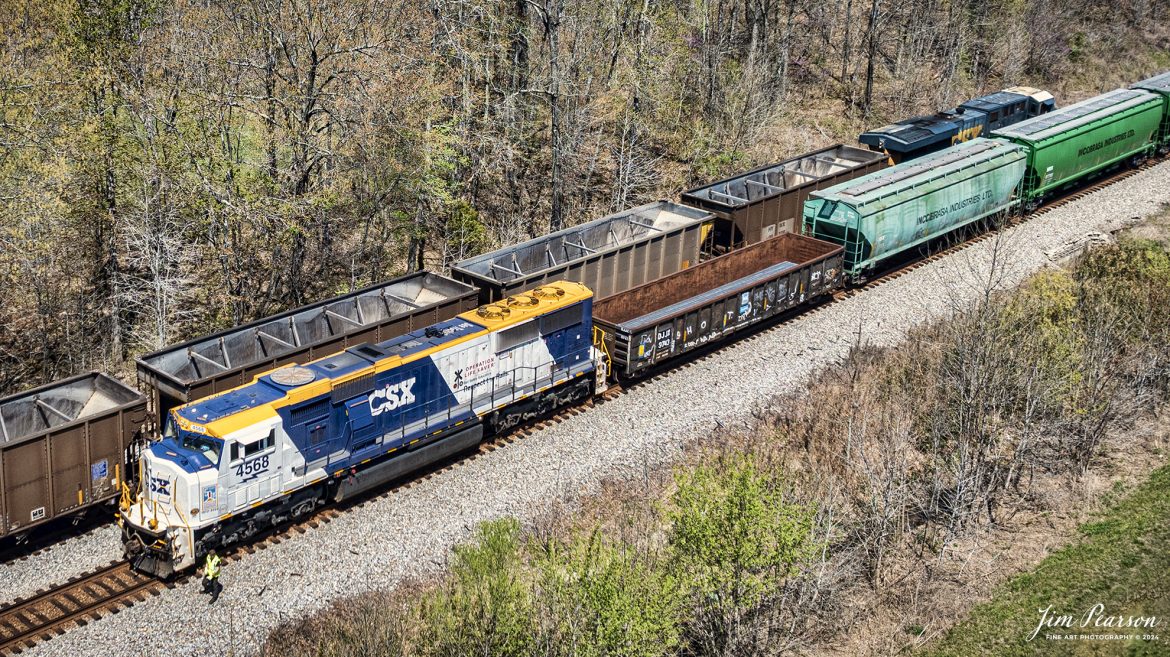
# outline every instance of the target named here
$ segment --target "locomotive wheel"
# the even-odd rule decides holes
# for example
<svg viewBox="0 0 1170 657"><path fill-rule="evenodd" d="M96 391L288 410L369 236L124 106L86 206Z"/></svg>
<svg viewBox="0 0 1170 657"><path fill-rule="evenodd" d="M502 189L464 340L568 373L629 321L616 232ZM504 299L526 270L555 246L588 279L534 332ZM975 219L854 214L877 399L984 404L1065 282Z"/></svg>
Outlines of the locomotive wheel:
<svg viewBox="0 0 1170 657"><path fill-rule="evenodd" d="M316 506L316 499L314 496L295 505L291 512L292 516L296 518L302 517L312 513Z"/></svg>

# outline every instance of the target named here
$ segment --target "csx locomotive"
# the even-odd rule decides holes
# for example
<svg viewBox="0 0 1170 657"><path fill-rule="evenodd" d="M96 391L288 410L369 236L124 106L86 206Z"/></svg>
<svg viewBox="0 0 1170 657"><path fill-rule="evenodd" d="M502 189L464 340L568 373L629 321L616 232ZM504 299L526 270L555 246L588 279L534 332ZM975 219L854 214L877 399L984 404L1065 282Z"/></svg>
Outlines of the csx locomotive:
<svg viewBox="0 0 1170 657"><path fill-rule="evenodd" d="M606 385L606 367L592 342L592 292L582 284L564 281L550 284L382 343L361 345L309 363L276 369L241 387L173 409L166 419L162 439L152 443L140 460L140 493L122 499L120 514L126 550L136 568L163 577L191 565L208 550L243 539L284 520L305 515L324 502L340 500L479 443L486 429L497 430L562 405L585 399Z"/></svg>
<svg viewBox="0 0 1170 657"><path fill-rule="evenodd" d="M872 150L887 153L895 164L982 136L987 136L993 131L1054 110L1056 102L1050 93L1029 87L1013 87L964 102L955 108L929 115L915 117L862 133L858 140Z"/></svg>

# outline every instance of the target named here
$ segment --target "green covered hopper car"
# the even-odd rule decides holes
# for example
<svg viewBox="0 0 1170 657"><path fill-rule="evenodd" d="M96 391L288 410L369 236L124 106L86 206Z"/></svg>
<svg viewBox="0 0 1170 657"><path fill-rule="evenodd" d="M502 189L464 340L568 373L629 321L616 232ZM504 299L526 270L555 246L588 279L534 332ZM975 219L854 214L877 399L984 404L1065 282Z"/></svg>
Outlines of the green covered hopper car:
<svg viewBox="0 0 1170 657"><path fill-rule="evenodd" d="M1152 153L1164 112L1164 99L1144 90L1118 89L994 132L993 137L1008 140L1025 148L1028 156L1028 168L1021 193L1028 207L1039 205L1045 197L1063 187L1081 181L1087 176L1127 160L1136 162Z"/></svg>
<svg viewBox="0 0 1170 657"><path fill-rule="evenodd" d="M1015 192L1024 173L1027 157L1024 149L1005 141L978 138L936 153L814 193L805 204L803 216L806 234L845 246L845 273L855 280L861 279L880 262L962 226L1012 208L1017 202Z"/></svg>

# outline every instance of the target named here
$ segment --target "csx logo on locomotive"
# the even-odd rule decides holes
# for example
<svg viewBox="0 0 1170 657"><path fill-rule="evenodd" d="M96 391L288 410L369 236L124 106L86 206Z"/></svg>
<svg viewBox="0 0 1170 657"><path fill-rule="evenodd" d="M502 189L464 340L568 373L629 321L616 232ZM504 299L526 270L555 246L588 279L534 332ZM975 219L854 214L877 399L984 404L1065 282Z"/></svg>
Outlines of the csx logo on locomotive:
<svg viewBox="0 0 1170 657"><path fill-rule="evenodd" d="M412 392L412 388L417 378L413 377L394 384L388 384L384 388L371 393L369 399L371 415L376 416L384 412L405 406L415 401L415 397Z"/></svg>
<svg viewBox="0 0 1170 657"><path fill-rule="evenodd" d="M166 479L158 477L150 477L150 489L153 494L160 496L170 496L170 481Z"/></svg>

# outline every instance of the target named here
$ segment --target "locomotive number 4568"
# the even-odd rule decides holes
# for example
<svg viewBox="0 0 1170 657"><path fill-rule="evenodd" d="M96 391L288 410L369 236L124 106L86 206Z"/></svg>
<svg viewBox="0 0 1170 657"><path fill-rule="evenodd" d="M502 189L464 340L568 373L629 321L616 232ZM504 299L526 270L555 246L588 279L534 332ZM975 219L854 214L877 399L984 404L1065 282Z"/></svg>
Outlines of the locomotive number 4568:
<svg viewBox="0 0 1170 657"><path fill-rule="evenodd" d="M236 466L235 475L241 477L249 477L260 473L267 469L269 465L269 454L261 457L248 461L242 463Z"/></svg>

